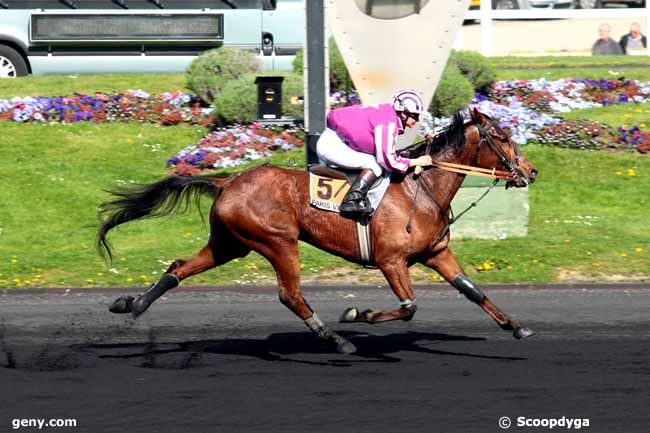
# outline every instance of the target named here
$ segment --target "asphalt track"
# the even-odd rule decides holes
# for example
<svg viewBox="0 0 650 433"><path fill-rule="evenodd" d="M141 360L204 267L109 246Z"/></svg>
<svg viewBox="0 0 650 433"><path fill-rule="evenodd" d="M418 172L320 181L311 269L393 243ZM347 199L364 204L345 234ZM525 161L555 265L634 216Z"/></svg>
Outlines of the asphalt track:
<svg viewBox="0 0 650 433"><path fill-rule="evenodd" d="M511 432L567 431L567 427L518 427L516 419L589 419L588 428L583 423L579 431L639 433L650 432L650 335L650 287L632 284L612 287L494 288L486 290L495 303L540 333L530 340L518 341L499 329L480 309L449 289L417 289L419 311L412 322L375 325L335 323L340 311L349 306L391 308L397 305L387 288L306 288L306 297L324 320L358 346L359 354L348 356L328 352L278 301L273 290L249 288L208 291L177 291L162 299L137 321L107 312L106 308L117 292L55 291L3 292L0 301L0 431L39 431L37 427L13 430L13 419L75 419L78 427L44 428L40 431L196 433L219 432L500 432L499 419L507 415L512 421Z"/></svg>

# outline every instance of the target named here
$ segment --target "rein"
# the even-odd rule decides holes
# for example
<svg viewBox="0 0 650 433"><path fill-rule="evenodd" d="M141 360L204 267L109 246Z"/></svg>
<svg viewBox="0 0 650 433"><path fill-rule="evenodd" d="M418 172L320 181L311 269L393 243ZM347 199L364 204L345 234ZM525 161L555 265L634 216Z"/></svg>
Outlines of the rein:
<svg viewBox="0 0 650 433"><path fill-rule="evenodd" d="M493 182L484 193L456 216L455 216L450 205L449 210L450 216L447 224L431 247L432 249L447 236L450 226L456 222L474 207L498 184L499 180L512 180L520 177L513 165L496 145L490 135L483 126L476 124L481 141L485 141L490 149L494 152L508 171L496 170L496 168L488 169L467 165L445 162L433 162L432 167L449 172L466 175L489 178L494 180ZM416 189L412 206L408 221L405 228L408 233L411 233L411 223L417 202L417 198L421 182L425 190L434 203L437 203L436 198L419 176L423 171L421 167L416 167L413 175L416 182ZM427 145L425 154L430 154L431 141L426 141ZM514 159L518 159L519 156L518 151ZM480 142L478 148L480 152Z"/></svg>
<svg viewBox="0 0 650 433"><path fill-rule="evenodd" d="M434 161L432 166L445 171L468 175L481 177L485 177L496 180L511 180L515 178L515 173L493 169L486 169L478 167L445 162L436 162Z"/></svg>

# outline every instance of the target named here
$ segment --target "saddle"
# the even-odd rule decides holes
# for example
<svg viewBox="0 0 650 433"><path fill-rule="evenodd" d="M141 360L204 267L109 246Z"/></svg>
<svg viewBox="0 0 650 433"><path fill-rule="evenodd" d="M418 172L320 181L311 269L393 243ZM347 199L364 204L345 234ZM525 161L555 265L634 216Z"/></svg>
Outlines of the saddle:
<svg viewBox="0 0 650 433"><path fill-rule="evenodd" d="M340 204L359 174L361 170L336 169L331 167L320 165L310 165L308 168L310 179L310 204L317 208L329 211L339 212ZM360 254L362 264L367 266L373 264L372 248L370 230L371 215L356 220L358 238ZM373 188L383 179L380 177L373 186Z"/></svg>
<svg viewBox="0 0 650 433"><path fill-rule="evenodd" d="M349 183L352 184L361 171L360 169L338 169L331 167L320 165L313 164L308 167L309 172L321 177L341 180L345 180Z"/></svg>

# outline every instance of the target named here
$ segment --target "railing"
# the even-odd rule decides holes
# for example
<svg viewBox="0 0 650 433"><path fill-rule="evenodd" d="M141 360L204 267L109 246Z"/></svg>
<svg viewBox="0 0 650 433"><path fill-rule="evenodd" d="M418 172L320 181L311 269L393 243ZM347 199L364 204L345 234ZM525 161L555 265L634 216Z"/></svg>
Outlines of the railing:
<svg viewBox="0 0 650 433"><path fill-rule="evenodd" d="M557 19L630 19L644 17L646 24L644 34L648 35L648 25L650 21L650 0L646 1L646 8L623 8L601 9L532 9L510 10L492 10L492 0L481 0L481 10L469 10L465 16L465 20L480 20L481 28L481 54L486 55L492 55L494 43L493 32L494 20L524 20ZM646 54L650 55L650 43L648 45Z"/></svg>

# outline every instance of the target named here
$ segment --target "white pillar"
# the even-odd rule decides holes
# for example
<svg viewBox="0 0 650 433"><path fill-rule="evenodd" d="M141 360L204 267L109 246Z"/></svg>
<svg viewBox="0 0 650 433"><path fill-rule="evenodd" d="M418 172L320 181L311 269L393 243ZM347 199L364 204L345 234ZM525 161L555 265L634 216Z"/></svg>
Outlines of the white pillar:
<svg viewBox="0 0 650 433"><path fill-rule="evenodd" d="M492 9L491 0L481 0L480 7L481 45L481 53L486 56L489 56L493 54L493 32Z"/></svg>

